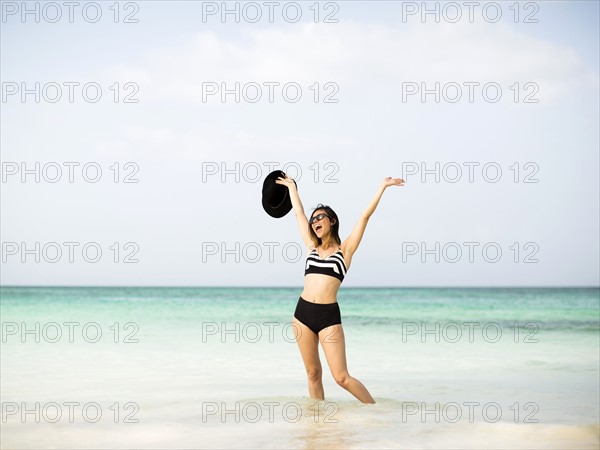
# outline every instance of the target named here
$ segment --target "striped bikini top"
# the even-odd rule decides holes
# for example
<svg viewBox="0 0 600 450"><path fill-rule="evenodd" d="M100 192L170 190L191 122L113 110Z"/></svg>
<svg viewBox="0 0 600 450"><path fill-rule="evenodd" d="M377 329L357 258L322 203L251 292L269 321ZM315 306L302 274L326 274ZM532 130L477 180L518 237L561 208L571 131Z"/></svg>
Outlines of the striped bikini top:
<svg viewBox="0 0 600 450"><path fill-rule="evenodd" d="M306 260L305 269L305 275L313 273L327 275L331 276L343 281L347 271L346 263L343 255L341 251L339 251L322 260L315 248L309 255Z"/></svg>

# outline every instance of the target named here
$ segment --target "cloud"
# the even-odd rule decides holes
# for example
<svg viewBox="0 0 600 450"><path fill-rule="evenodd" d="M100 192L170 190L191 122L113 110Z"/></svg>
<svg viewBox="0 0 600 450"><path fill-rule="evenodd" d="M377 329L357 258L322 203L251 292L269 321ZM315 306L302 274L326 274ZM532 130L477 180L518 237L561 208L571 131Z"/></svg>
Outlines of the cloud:
<svg viewBox="0 0 600 450"><path fill-rule="evenodd" d="M532 92L524 83L535 82L540 90L534 93L542 107L548 107L565 95L597 88L597 74L592 73L575 50L564 45L546 41L516 29L505 23L421 23L392 27L386 25L348 20L337 24L297 24L293 27L247 27L238 35L220 35L210 30L192 35L184 44L164 46L150 50L127 66L114 67L113 78L139 81L145 107L150 111L158 104L174 108L173 122L167 122L170 128L128 127L116 142L99 144L100 149L159 156L167 149L169 155L191 160L228 157L239 160L250 154L257 158L281 158L282 153L314 155L342 156L361 147L357 123L368 118L370 111L392 111L399 103L401 82L432 83L496 82L502 86L504 98L512 99L511 86L518 81L522 96ZM295 81L307 90L315 82L335 81L340 87L343 100L337 107L312 109L310 91L304 104L276 104L234 104L230 96L227 104L220 104L217 96L210 97L209 103L202 103L202 82L227 82L230 88L236 80L241 83L275 81L282 83ZM293 120L297 125L294 131L277 134ZM401 113L388 114L391 126ZM251 115L244 107L252 107Z"/></svg>
<svg viewBox="0 0 600 450"><path fill-rule="evenodd" d="M239 37L219 35L212 31L197 33L184 45L154 49L128 67L115 67L117 80L134 76L143 81L145 91L157 99L171 99L181 102L202 103L202 82L256 82L277 81L282 83L294 81L308 86L315 82L333 81L353 91L391 92L403 81L480 82L494 81L509 86L516 82L534 82L540 85L539 99L546 101L579 88L597 88L597 74L590 73L577 53L571 48L544 40L517 30L502 22L491 25L484 23L422 23L392 27L385 25L348 20L337 24L299 24L295 27L245 28Z"/></svg>

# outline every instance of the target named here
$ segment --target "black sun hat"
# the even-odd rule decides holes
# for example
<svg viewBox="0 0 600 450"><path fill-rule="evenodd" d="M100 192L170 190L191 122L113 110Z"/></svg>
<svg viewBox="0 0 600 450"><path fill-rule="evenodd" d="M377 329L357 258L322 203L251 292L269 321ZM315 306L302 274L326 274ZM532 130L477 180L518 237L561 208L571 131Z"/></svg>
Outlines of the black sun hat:
<svg viewBox="0 0 600 450"><path fill-rule="evenodd" d="M284 216L292 209L292 205L288 187L284 185L278 184L274 181L279 177L285 178L285 173L280 170L276 170L267 175L263 183L262 196L262 205L265 211L271 216L275 218L280 218Z"/></svg>

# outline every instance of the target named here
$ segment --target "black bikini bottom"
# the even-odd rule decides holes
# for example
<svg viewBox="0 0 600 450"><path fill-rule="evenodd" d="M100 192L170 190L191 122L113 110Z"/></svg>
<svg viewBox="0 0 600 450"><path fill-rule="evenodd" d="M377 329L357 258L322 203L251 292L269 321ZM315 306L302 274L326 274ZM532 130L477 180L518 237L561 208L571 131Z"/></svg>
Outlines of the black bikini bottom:
<svg viewBox="0 0 600 450"><path fill-rule="evenodd" d="M309 328L316 334L323 329L332 325L341 324L341 315L339 306L337 302L325 304L321 304L307 301L300 296L294 313L294 317Z"/></svg>

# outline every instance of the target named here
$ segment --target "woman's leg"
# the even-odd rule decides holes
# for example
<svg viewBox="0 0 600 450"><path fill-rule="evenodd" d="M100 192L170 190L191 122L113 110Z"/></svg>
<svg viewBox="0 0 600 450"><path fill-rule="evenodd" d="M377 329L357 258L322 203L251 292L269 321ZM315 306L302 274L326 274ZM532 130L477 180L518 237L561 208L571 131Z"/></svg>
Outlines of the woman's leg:
<svg viewBox="0 0 600 450"><path fill-rule="evenodd" d="M363 403L375 403L373 398L363 384L358 380L350 376L347 367L345 349L345 339L343 329L341 324L337 324L326 328L320 331L318 336L325 353L326 358L331 372L337 384L344 388Z"/></svg>
<svg viewBox="0 0 600 450"><path fill-rule="evenodd" d="M305 366L308 379L308 388L310 397L314 399L324 400L324 391L322 381L322 368L318 352L318 339L316 334L306 326L293 317L293 326L295 338L299 348Z"/></svg>

